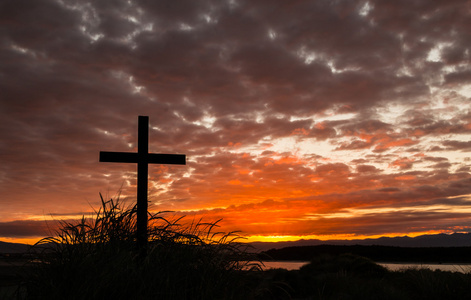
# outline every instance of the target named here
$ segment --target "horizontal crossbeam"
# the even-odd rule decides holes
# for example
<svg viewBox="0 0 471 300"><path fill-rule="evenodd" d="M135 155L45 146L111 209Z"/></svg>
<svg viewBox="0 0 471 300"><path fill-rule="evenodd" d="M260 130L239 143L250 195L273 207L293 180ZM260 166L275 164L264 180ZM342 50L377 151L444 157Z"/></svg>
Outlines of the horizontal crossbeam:
<svg viewBox="0 0 471 300"><path fill-rule="evenodd" d="M178 154L161 154L149 153L145 154L129 152L114 152L100 151L99 161L102 162L127 163L138 163L140 162L154 164L169 164L186 165L186 156Z"/></svg>

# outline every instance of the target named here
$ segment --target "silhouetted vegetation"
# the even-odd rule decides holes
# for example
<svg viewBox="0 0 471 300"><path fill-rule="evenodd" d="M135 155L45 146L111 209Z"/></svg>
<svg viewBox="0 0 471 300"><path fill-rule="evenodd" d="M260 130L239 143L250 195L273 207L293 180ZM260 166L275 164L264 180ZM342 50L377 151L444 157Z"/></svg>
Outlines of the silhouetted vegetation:
<svg viewBox="0 0 471 300"><path fill-rule="evenodd" d="M97 212L93 220L84 217L77 223L62 222L60 231L55 236L41 240L35 247L41 250L41 263L31 268L21 287L21 293L28 299L234 299L243 295L250 298L250 291L242 288L245 284L245 277L241 276L243 270L260 267L255 263L250 263L254 257L246 251L247 246L239 241L239 237L233 233L227 234L215 231L218 223L195 222L184 226L178 223L183 219L170 221L164 218L161 213L149 215L149 241L147 255L142 256L140 250L136 248L135 217L136 207L125 207L118 201L106 201L102 199L102 207Z"/></svg>
<svg viewBox="0 0 471 300"><path fill-rule="evenodd" d="M294 260L309 261L314 258L324 254L337 255L348 253L354 254L365 257L377 262L403 262L426 263L471 263L471 247L423 247L419 248L409 247L377 246L368 246L354 245L350 246L328 245L320 245L318 246L303 246L287 247L279 249L272 249L261 253L261 259L286 260Z"/></svg>
<svg viewBox="0 0 471 300"><path fill-rule="evenodd" d="M299 270L290 271L282 270L271 270L266 272L272 282L282 282L289 287L288 291L293 299L402 299L406 300L411 299L471 299L471 273L432 271L428 269L407 269L400 271L392 272L368 259L358 256L349 254L333 255L321 255ZM283 296L275 299L291 299Z"/></svg>

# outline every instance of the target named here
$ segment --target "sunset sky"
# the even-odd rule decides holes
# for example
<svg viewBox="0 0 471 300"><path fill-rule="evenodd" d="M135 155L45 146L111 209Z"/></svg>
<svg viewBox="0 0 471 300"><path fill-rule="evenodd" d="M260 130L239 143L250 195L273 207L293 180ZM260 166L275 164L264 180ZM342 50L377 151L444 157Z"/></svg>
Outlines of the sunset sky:
<svg viewBox="0 0 471 300"><path fill-rule="evenodd" d="M187 166L149 165L149 210L174 212L167 217L186 215L186 220L220 220L221 231L239 230L249 240L345 239L437 233L471 232L471 1L462 0L315 0L309 1L187 0L183 1L119 0L3 0L0 4L0 241L33 242L47 234L57 219L75 219L100 207L99 192L109 198L121 191L121 198L132 204L136 197L136 164L99 163L99 151L136 151L138 115L150 116L149 151L155 153L187 154Z"/></svg>

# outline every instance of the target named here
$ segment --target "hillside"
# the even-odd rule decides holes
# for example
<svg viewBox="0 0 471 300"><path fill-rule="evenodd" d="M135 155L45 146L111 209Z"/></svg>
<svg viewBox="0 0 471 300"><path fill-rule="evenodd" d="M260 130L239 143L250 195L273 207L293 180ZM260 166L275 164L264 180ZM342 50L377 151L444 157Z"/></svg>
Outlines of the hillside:
<svg viewBox="0 0 471 300"><path fill-rule="evenodd" d="M376 239L352 240L330 240L326 241L318 240L304 240L284 242L275 242L271 243L267 242L259 242L249 243L258 251L265 251L271 249L278 249L287 247L306 246L331 245L361 245L365 246L372 245L402 247L471 247L471 233L455 233L451 234L446 234L426 235L418 236L413 238L406 236L389 238L391 237L383 237Z"/></svg>
<svg viewBox="0 0 471 300"><path fill-rule="evenodd" d="M0 254L7 254L20 253L24 253L28 251L28 249L32 246L25 244L16 243L12 243L4 242L0 241Z"/></svg>
<svg viewBox="0 0 471 300"><path fill-rule="evenodd" d="M345 254L351 254L365 257L378 262L403 262L426 263L455 263L459 264L466 263L471 263L471 247L404 247L382 246L371 246L353 245L349 246L327 245L320 245L316 246L301 246L289 247L278 249L271 249L260 254L260 259L264 260L268 259L279 260L289 260L310 261L321 256L326 255L335 256Z"/></svg>

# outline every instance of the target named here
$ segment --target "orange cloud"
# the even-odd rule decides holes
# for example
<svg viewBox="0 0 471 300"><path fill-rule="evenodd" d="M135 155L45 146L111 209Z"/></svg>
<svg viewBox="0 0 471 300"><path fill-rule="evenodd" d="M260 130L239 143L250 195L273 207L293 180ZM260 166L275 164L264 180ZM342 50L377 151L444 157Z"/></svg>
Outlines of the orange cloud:
<svg viewBox="0 0 471 300"><path fill-rule="evenodd" d="M408 169L412 168L412 166L415 161L414 159L408 158L401 158L392 162L389 166L398 167L401 169Z"/></svg>
<svg viewBox="0 0 471 300"><path fill-rule="evenodd" d="M394 177L395 179L400 181L407 180L413 180L417 179L417 177L412 175L404 175L400 176Z"/></svg>

